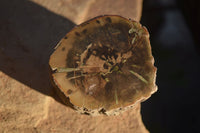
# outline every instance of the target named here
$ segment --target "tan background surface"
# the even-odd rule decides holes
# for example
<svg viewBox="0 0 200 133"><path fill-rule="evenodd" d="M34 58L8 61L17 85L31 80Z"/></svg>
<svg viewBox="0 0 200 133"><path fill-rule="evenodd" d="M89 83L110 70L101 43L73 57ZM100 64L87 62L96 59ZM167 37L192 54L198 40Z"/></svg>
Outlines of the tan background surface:
<svg viewBox="0 0 200 133"><path fill-rule="evenodd" d="M99 133L103 132L107 133L122 132L126 133L136 131L139 133L143 132L147 132L142 123L141 119L137 119L140 114L140 105L137 106L135 110L128 111L118 116L108 117L106 116L94 117L78 114L70 108L63 105L55 94L54 90L50 82L48 71L48 59L58 41L74 26L94 16L102 14L116 14L131 18L140 21L142 5L142 0L112 0L108 1L104 0L34 0L7 0L0 2L0 132L63 132L70 133L74 132L85 133L92 132Z"/></svg>

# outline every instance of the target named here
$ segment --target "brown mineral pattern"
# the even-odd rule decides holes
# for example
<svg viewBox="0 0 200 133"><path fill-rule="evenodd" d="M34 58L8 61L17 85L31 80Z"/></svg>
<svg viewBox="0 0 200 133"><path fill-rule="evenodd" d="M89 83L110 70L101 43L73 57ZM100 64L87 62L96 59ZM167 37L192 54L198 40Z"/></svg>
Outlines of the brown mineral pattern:
<svg viewBox="0 0 200 133"><path fill-rule="evenodd" d="M148 133L142 121L140 113L140 103L136 105L134 109L129 110L117 116L105 116L103 115L95 117L86 115L80 115L72 109L61 102L55 93L49 77L48 68L48 60L56 43L75 25L95 16L106 14L118 14L139 21L141 14L142 4L142 0L112 0L108 1L86 0L34 0L30 1L24 0L9 0L0 2L0 11L1 15L0 22L0 102L0 132L23 133L49 132L68 133L103 133L101 132L110 133L130 133Z"/></svg>

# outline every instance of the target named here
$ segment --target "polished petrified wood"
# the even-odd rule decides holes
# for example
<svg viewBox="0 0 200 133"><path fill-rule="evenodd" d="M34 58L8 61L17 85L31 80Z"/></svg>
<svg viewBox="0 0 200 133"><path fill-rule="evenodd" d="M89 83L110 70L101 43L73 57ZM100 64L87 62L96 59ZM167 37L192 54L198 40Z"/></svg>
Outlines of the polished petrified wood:
<svg viewBox="0 0 200 133"><path fill-rule="evenodd" d="M133 107L137 103L145 100L151 96L157 89L157 86L155 85L156 69L154 66L154 59L151 52L151 48L149 38L149 34L146 28L139 23L135 21L124 18L120 16L114 16L108 15L106 16L100 16L83 23L77 26L73 29L59 42L50 58L49 64L51 69L52 78L55 85L61 95L62 99L69 98L72 105L78 112L93 115L101 114L114 115Z"/></svg>

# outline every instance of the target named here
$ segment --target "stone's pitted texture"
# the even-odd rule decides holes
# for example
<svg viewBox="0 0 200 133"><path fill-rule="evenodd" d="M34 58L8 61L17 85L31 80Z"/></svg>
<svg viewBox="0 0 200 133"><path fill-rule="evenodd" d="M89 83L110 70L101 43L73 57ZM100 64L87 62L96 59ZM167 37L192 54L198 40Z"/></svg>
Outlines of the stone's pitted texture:
<svg viewBox="0 0 200 133"><path fill-rule="evenodd" d="M126 110L139 102L146 100L153 93L157 90L157 86L155 85L156 69L154 66L154 60L151 51L151 47L149 41L149 34L146 28L141 26L138 22L129 20L119 16L107 15L109 16L101 16L85 22L79 25L73 29L59 42L50 58L49 63L52 70L52 76L56 86L65 96L69 98L72 104L82 113L94 115L101 114L114 115Z"/></svg>

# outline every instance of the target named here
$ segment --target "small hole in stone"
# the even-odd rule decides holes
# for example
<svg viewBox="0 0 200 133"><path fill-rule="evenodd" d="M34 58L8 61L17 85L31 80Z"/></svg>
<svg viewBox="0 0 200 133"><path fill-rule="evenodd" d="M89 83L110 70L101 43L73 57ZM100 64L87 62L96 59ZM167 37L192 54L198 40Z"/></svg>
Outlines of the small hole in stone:
<svg viewBox="0 0 200 133"><path fill-rule="evenodd" d="M80 37L80 34L77 32L75 32L75 35Z"/></svg>
<svg viewBox="0 0 200 133"><path fill-rule="evenodd" d="M98 20L95 21L99 24L100 24L100 21Z"/></svg>
<svg viewBox="0 0 200 133"><path fill-rule="evenodd" d="M101 114L107 114L105 112L107 111L103 108L98 112Z"/></svg>
<svg viewBox="0 0 200 133"><path fill-rule="evenodd" d="M71 94L73 92L70 88L67 92L67 94Z"/></svg>
<svg viewBox="0 0 200 133"><path fill-rule="evenodd" d="M86 34L87 30L88 29L85 29L81 32L84 34Z"/></svg>
<svg viewBox="0 0 200 133"><path fill-rule="evenodd" d="M82 114L89 115L91 114L87 112L85 112Z"/></svg>
<svg viewBox="0 0 200 133"><path fill-rule="evenodd" d="M108 66L105 62L103 66L105 68L103 69L108 69Z"/></svg>
<svg viewBox="0 0 200 133"><path fill-rule="evenodd" d="M107 22L111 23L112 21L110 17L107 17L106 20Z"/></svg>
<svg viewBox="0 0 200 133"><path fill-rule="evenodd" d="M65 51L65 47L64 48L63 46L62 51Z"/></svg>
<svg viewBox="0 0 200 133"><path fill-rule="evenodd" d="M86 108L82 109L85 111L88 111L88 109Z"/></svg>

